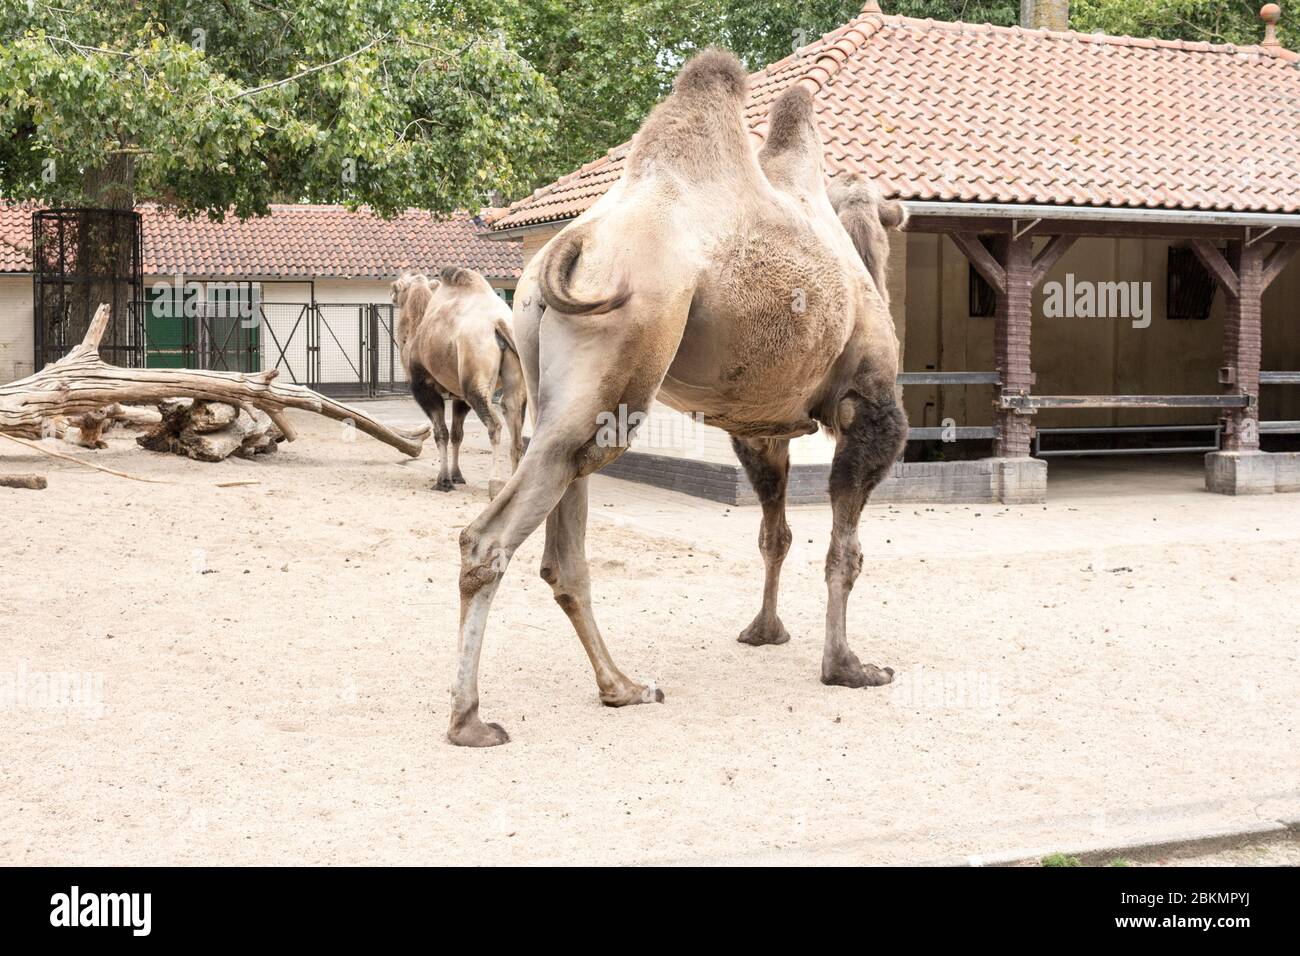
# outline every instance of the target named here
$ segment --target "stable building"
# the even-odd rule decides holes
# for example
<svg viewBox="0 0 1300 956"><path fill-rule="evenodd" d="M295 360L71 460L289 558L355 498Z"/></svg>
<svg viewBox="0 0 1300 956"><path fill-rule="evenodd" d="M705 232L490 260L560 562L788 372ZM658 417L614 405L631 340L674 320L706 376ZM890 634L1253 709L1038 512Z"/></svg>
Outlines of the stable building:
<svg viewBox="0 0 1300 956"><path fill-rule="evenodd" d="M830 176L861 172L910 210L907 232L892 234L889 293L902 355L900 381L912 429L907 455L877 492L876 500L1041 501L1046 496L1047 461L1056 455L1206 452L1206 487L1229 494L1300 490L1300 231L1300 57L1276 41L1277 6L1265 6L1262 43L1246 47L923 20L885 15L870 1L856 19L753 75L745 117L756 149L764 140L769 106L793 82L812 90ZM647 432L674 440L639 442L606 472L735 503L755 500L724 434L658 406ZM494 237L521 241L525 262L619 179L629 143L514 204L491 223ZM792 442L790 496L797 502L824 499L832 448L817 434Z"/></svg>
<svg viewBox="0 0 1300 956"><path fill-rule="evenodd" d="M405 270L434 274L449 265L473 268L509 302L521 271L520 243L487 241L483 221L466 213L444 218L412 209L389 219L336 205L272 205L269 215L247 220L186 219L158 206L144 205L133 211L43 209L25 205L0 206L0 383L23 377L62 355L83 336L95 296L75 296L75 286L95 278L80 274L81 247L91 235L100 241L115 228L137 236L133 261L103 285L118 316L102 350L106 360L124 365L255 371L276 368L286 380L337 395L366 396L409 389L397 349L389 284Z"/></svg>

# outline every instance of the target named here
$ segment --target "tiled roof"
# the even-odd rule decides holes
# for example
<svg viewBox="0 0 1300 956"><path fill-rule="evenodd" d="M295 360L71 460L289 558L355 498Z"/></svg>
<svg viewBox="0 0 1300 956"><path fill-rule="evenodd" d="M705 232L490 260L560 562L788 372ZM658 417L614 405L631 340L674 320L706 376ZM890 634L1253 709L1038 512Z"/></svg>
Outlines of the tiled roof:
<svg viewBox="0 0 1300 956"><path fill-rule="evenodd" d="M802 82L813 91L829 174L863 171L888 195L904 199L1295 213L1300 207L1300 56L1278 47L1224 45L998 27L883 16L870 4L860 17L752 76L745 118L756 139L764 135L769 104L793 82ZM619 179L630 144L625 144L521 201L491 224L496 231L577 216Z"/></svg>
<svg viewBox="0 0 1300 956"><path fill-rule="evenodd" d="M188 221L155 206L141 206L145 275L244 276L267 278L392 278L408 268L433 273L450 264L469 267L492 279L511 279L519 277L523 257L519 243L485 239L485 226L466 213L445 220L413 209L387 221L365 211L351 212L340 206L308 205L272 205L271 215L240 222L232 217L219 224L203 218ZM31 205L0 205L0 272L30 272Z"/></svg>
<svg viewBox="0 0 1300 956"><path fill-rule="evenodd" d="M0 204L0 273L29 273L32 267L31 242L31 218L35 207L28 204Z"/></svg>

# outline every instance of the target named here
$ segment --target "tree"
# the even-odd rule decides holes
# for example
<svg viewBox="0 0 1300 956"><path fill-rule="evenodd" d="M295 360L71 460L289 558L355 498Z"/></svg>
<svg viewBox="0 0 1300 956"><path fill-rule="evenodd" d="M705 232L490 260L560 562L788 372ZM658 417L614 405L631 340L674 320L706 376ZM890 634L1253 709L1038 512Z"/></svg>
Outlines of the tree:
<svg viewBox="0 0 1300 956"><path fill-rule="evenodd" d="M1258 13L1265 0L1076 0L1071 5L1071 26L1084 31L1100 30L1107 33L1245 45L1259 44L1264 29ZM1280 43L1292 50L1300 49L1300 23L1294 18L1283 18L1278 31Z"/></svg>
<svg viewBox="0 0 1300 956"><path fill-rule="evenodd" d="M0 192L8 199L131 208L136 201L151 199L189 213L257 215L277 198L367 204L386 215L413 205L439 212L479 205L489 190L516 191L529 180L555 127L556 95L544 78L497 34L477 34L433 14L430 2L398 0L0 0Z"/></svg>
<svg viewBox="0 0 1300 956"><path fill-rule="evenodd" d="M682 62L693 52L714 43L731 49L754 71L858 16L863 0L577 0L433 0L440 17L455 17L471 31L500 34L554 85L560 100L559 124L536 171L533 184L542 185L601 155L606 149L628 140L657 101L665 97ZM1019 0L898 0L886 4L891 12L945 19L967 18L1004 24L1017 22Z"/></svg>

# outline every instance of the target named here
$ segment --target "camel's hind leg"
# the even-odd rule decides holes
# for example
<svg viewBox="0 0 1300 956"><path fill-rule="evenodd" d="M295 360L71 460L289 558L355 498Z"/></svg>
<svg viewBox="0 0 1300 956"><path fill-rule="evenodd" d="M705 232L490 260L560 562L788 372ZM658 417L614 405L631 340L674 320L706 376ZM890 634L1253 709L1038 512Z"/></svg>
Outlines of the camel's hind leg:
<svg viewBox="0 0 1300 956"><path fill-rule="evenodd" d="M742 631L738 640L749 645L782 644L789 640L789 636L777 613L780 572L791 543L792 537L785 513L789 460L789 443L787 439L753 440L732 437L733 447L760 501L763 512L759 538L759 547L765 563L765 576L762 606L752 623Z"/></svg>
<svg viewBox="0 0 1300 956"><path fill-rule="evenodd" d="M517 469L486 509L461 533L460 616L460 661L453 697L448 739L460 745L489 746L507 742L508 736L500 726L484 723L479 715L477 669L489 608L504 572L517 548L555 509L574 480L590 474L617 458L625 448L606 444L601 422L621 406L641 416L649 407L676 350L686 318L689 297L663 302L643 295L639 314L614 316L597 324L572 320L560 313L543 325L539 341L539 385L534 433ZM572 581L572 549L561 546L570 506L583 500L575 496L557 521L554 555L567 555L557 566L557 582L561 566ZM638 362L626 361L628 355L638 356ZM580 636L594 637L594 628Z"/></svg>
<svg viewBox="0 0 1300 956"><path fill-rule="evenodd" d="M491 393L483 389L467 389L466 400L487 428L492 450L491 468L488 486L489 498L495 498L505 482L499 477L501 447L503 438L504 424L502 417L491 400Z"/></svg>
<svg viewBox="0 0 1300 956"><path fill-rule="evenodd" d="M555 599L570 619L581 641L594 670L602 702L609 707L665 700L662 691L630 681L615 665L602 639L592 611L588 564L585 552L585 535L588 510L587 477L580 477L570 485L559 503L547 518L545 550L540 571L541 576L552 588Z"/></svg>
<svg viewBox="0 0 1300 956"><path fill-rule="evenodd" d="M846 609L848 596L861 569L862 557L858 534L859 517L869 495L895 462L906 438L907 422L890 389L868 398L853 391L842 398L836 411L839 436L830 474L833 525L825 572L828 589L825 647L821 671L821 682L852 687L877 686L891 682L893 669L862 664L849 647L846 634Z"/></svg>
<svg viewBox="0 0 1300 956"><path fill-rule="evenodd" d="M450 442L451 456L450 477L453 484L462 484L466 483L459 464L459 454L464 435L464 422L471 405L459 399L454 399L452 403L452 420L450 432Z"/></svg>
<svg viewBox="0 0 1300 956"><path fill-rule="evenodd" d="M435 489L441 491L452 491L453 487L448 454L448 430L446 422L445 401L435 384L420 370L412 370L411 385L413 397L432 422L435 441L440 455L439 476L434 485Z"/></svg>

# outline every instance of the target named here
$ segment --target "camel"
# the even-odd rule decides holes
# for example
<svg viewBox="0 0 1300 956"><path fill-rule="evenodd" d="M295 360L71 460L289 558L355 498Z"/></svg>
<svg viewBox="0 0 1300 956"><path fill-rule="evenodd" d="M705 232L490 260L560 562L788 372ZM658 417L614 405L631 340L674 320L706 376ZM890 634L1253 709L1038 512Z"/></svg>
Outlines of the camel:
<svg viewBox="0 0 1300 956"><path fill-rule="evenodd" d="M529 264L515 300L516 338L533 407L534 433L520 466L498 495L461 534L459 666L452 692L448 740L462 746L506 744L509 733L479 716L478 665L490 605L515 549L545 520L546 528L541 574L572 623L594 669L600 700L610 707L664 701L662 691L626 677L613 662L594 619L585 544L588 476L623 453L597 427L612 414L635 421L657 399L726 430L763 507L759 545L766 569L761 609L738 639L750 645L781 644L790 638L777 613L778 577L792 538L784 514L790 439L824 428L836 441L829 482L833 525L825 572L828 591L822 683L857 688L889 684L893 669L861 663L846 641L845 604L863 563L857 528L867 497L901 454L908 428L896 388L898 343L885 298L886 226L903 224L901 204L883 203L866 181L851 181L836 191L844 223L830 203L810 92L795 85L772 105L767 141L755 156L742 119L748 79L736 57L717 49L698 54L682 68L671 95L652 112L633 141L621 181L567 227Z"/></svg>
<svg viewBox="0 0 1300 956"><path fill-rule="evenodd" d="M411 383L412 395L431 421L441 461L435 489L446 492L465 481L458 462L465 418L471 407L487 428L493 449L489 493L493 497L505 483L497 477L504 428L509 430L511 470L516 469L523 453L523 425L527 405L526 388L513 335L510 309L482 276L470 269L449 267L433 280L419 274L405 273L391 285L392 298L397 314L396 340ZM445 418L445 401L452 402L452 424L449 434ZM491 402L499 386L504 419Z"/></svg>

